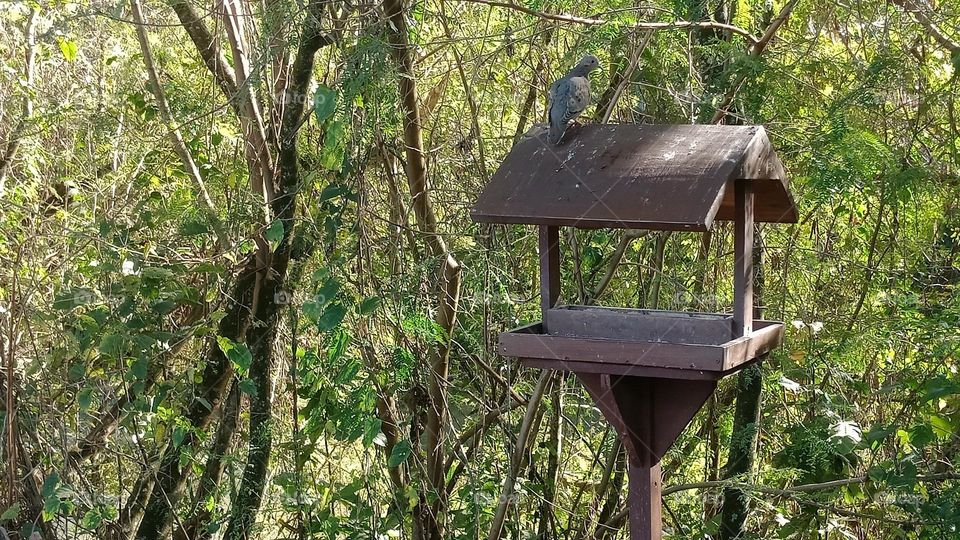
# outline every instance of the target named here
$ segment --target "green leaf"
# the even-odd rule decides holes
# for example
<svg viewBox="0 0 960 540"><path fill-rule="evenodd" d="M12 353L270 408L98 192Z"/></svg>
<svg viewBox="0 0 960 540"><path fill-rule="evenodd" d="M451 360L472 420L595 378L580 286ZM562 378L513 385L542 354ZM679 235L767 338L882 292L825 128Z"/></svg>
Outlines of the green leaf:
<svg viewBox="0 0 960 540"><path fill-rule="evenodd" d="M323 314L323 304L315 300L309 300L305 302L304 301L302 309L304 314L311 323L316 323Z"/></svg>
<svg viewBox="0 0 960 540"><path fill-rule="evenodd" d="M330 304L336 297L340 288L340 284L336 279L330 278L324 284L317 292L314 299L324 305Z"/></svg>
<svg viewBox="0 0 960 540"><path fill-rule="evenodd" d="M924 386L924 400L929 401L953 394L960 393L960 386L943 376L939 376L927 382Z"/></svg>
<svg viewBox="0 0 960 540"><path fill-rule="evenodd" d="M52 496L45 499L42 511L42 519L47 522L53 520L60 510L61 502L59 498L55 496Z"/></svg>
<svg viewBox="0 0 960 540"><path fill-rule="evenodd" d="M345 156L345 151L343 147L339 146L329 147L325 145L322 150L320 159L320 163L325 169L336 172L340 170Z"/></svg>
<svg viewBox="0 0 960 540"><path fill-rule="evenodd" d="M0 516L0 522L8 521L12 520L16 518L20 510L20 504L16 503L6 509Z"/></svg>
<svg viewBox="0 0 960 540"><path fill-rule="evenodd" d="M246 378L239 382L238 387L242 393L246 394L252 397L257 395L257 387L255 382L252 379Z"/></svg>
<svg viewBox="0 0 960 540"><path fill-rule="evenodd" d="M110 333L103 337L98 348L99 354L112 358L120 358L123 354L125 350L125 339L123 335L115 333Z"/></svg>
<svg viewBox="0 0 960 540"><path fill-rule="evenodd" d="M160 281L168 280L174 277L174 273L170 269L158 267L144 267L140 269L140 274L143 279L155 280Z"/></svg>
<svg viewBox="0 0 960 540"><path fill-rule="evenodd" d="M939 438L943 439L950 438L954 431L954 427L950 421L950 420L944 417L936 415L932 415L930 418L930 424L935 435Z"/></svg>
<svg viewBox="0 0 960 540"><path fill-rule="evenodd" d="M280 219L276 219L265 229L264 236L267 241L274 245L278 244L282 240L284 232L284 227Z"/></svg>
<svg viewBox="0 0 960 540"><path fill-rule="evenodd" d="M913 426L910 430L910 443L917 448L923 448L932 442L935 438L934 432L930 425L924 424L920 424Z"/></svg>
<svg viewBox="0 0 960 540"><path fill-rule="evenodd" d="M323 188L319 198L319 202L323 202L350 193L349 187L334 184L330 184Z"/></svg>
<svg viewBox="0 0 960 540"><path fill-rule="evenodd" d="M359 308L359 313L362 315L367 315L377 310L381 303L381 298L377 296L373 296L365 299L360 303Z"/></svg>
<svg viewBox="0 0 960 540"><path fill-rule="evenodd" d="M81 523L81 527L91 530L98 528L101 523L103 519L101 514L97 509L92 509L87 511L83 517Z"/></svg>
<svg viewBox="0 0 960 540"><path fill-rule="evenodd" d="M352 381L360 370L361 366L356 360L349 360L346 364L340 371L334 379L334 383L338 385L343 385Z"/></svg>
<svg viewBox="0 0 960 540"><path fill-rule="evenodd" d="M89 409L92 402L92 394L93 390L89 387L85 387L78 393L77 398L78 406L81 411L85 411Z"/></svg>
<svg viewBox="0 0 960 540"><path fill-rule="evenodd" d="M45 479L41 491L41 495L45 498L55 496L60 483L59 475L55 472L51 472Z"/></svg>
<svg viewBox="0 0 960 540"><path fill-rule="evenodd" d="M319 331L324 332L331 330L338 326L343 320L346 313L346 308L339 302L328 307L317 321L317 326Z"/></svg>
<svg viewBox="0 0 960 540"><path fill-rule="evenodd" d="M337 146L344 147L346 142L348 131L348 126L346 122L342 120L338 120L331 124L326 131L324 138L324 145L332 147Z"/></svg>
<svg viewBox="0 0 960 540"><path fill-rule="evenodd" d="M179 447L183 442L187 436L188 432L184 427L180 426L176 426L173 431L172 440L175 447Z"/></svg>
<svg viewBox="0 0 960 540"><path fill-rule="evenodd" d="M332 116L336 108L337 96L337 92L330 88L324 85L319 85L314 96L314 112L318 122L322 124Z"/></svg>
<svg viewBox="0 0 960 540"><path fill-rule="evenodd" d="M223 336L217 336L218 345L223 353L234 363L238 372L245 375L248 371L252 362L252 355L245 344L235 342Z"/></svg>
<svg viewBox="0 0 960 540"><path fill-rule="evenodd" d="M404 440L397 443L392 450L388 460L388 467L393 468L398 466L406 461L412 452L412 446L409 440Z"/></svg>
<svg viewBox="0 0 960 540"><path fill-rule="evenodd" d="M133 361L130 366L130 373L133 378L138 381L144 381L147 377L149 365L149 360L144 357L139 357Z"/></svg>
<svg viewBox="0 0 960 540"><path fill-rule="evenodd" d="M368 418L365 422L365 428L363 438L363 442L364 446L369 447L381 432L382 422L379 418Z"/></svg>
<svg viewBox="0 0 960 540"><path fill-rule="evenodd" d="M78 47L76 43L63 37L58 37L57 40L59 48L63 56L68 62L72 62L76 59L78 52Z"/></svg>

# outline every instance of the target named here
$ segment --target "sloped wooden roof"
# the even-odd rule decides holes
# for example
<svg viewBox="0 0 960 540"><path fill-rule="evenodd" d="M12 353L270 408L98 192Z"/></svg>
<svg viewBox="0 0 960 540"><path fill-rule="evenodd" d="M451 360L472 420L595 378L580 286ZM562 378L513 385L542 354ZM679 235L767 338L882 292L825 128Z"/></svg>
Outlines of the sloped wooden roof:
<svg viewBox="0 0 960 540"><path fill-rule="evenodd" d="M737 179L753 180L755 197L754 208L755 221L763 222L797 222L797 211L789 191L784 170L762 126L592 124L570 127L559 147L546 143L546 126L536 126L516 144L480 195L471 215L474 220L482 222L644 229L687 230L708 230L715 220L732 220L734 215L732 182Z"/></svg>

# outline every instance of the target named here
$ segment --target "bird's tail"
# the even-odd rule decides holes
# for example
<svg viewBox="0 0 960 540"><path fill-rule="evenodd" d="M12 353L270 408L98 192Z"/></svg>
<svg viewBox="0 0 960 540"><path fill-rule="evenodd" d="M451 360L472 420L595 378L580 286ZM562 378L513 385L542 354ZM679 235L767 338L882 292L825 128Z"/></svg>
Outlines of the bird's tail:
<svg viewBox="0 0 960 540"><path fill-rule="evenodd" d="M565 126L550 122L547 139L550 144L557 145L560 141L565 131Z"/></svg>

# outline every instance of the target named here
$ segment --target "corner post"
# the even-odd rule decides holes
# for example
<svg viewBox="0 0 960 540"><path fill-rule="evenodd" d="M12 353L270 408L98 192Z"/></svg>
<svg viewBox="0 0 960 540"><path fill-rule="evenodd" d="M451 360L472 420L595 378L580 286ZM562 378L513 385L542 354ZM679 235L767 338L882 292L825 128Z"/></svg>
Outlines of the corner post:
<svg viewBox="0 0 960 540"><path fill-rule="evenodd" d="M748 180L739 179L734 181L735 197L734 243L734 286L733 329L734 337L748 335L752 332L753 314L753 284L754 278L753 259L754 237L754 196L752 183Z"/></svg>
<svg viewBox="0 0 960 540"><path fill-rule="evenodd" d="M558 300L560 291L560 264L559 227L550 225L540 225L539 230L540 285L541 300L542 322L545 331L548 330L548 324L547 317L549 309L555 306Z"/></svg>

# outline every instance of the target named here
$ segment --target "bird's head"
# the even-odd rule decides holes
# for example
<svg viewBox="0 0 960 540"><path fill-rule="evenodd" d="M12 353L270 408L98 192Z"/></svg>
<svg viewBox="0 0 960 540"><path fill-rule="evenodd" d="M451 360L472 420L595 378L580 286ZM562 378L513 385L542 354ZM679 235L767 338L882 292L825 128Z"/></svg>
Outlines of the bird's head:
<svg viewBox="0 0 960 540"><path fill-rule="evenodd" d="M600 67L599 59L593 55L587 55L582 58L578 64L577 67L582 69L584 72L588 73Z"/></svg>

